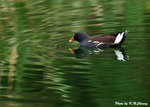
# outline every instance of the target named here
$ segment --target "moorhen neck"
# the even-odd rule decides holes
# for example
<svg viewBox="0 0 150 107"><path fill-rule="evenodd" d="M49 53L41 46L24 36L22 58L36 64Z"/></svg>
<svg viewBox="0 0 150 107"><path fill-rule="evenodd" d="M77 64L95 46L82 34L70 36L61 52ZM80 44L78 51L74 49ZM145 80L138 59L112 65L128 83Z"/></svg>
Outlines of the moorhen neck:
<svg viewBox="0 0 150 107"><path fill-rule="evenodd" d="M75 33L73 37L69 40L69 42L76 41L78 41L80 44L80 46L91 47L114 47L121 46L124 41L126 36L128 32L127 29L125 32L121 32L114 34L112 34L98 35L91 37L90 37L87 35L83 33Z"/></svg>
<svg viewBox="0 0 150 107"><path fill-rule="evenodd" d="M82 42L85 40L86 40L90 37L89 36L83 33L75 33L73 37L68 41L71 42L75 40L81 43Z"/></svg>

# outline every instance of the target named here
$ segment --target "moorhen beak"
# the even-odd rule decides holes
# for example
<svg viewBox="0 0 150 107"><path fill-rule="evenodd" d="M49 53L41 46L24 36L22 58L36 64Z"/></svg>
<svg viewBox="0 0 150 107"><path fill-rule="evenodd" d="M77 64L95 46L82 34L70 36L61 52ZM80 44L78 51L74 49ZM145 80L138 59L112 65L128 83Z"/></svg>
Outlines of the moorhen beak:
<svg viewBox="0 0 150 107"><path fill-rule="evenodd" d="M74 41L74 36L68 41L70 42Z"/></svg>
<svg viewBox="0 0 150 107"><path fill-rule="evenodd" d="M79 42L80 44L80 46L89 47L100 47L98 48L107 47L114 47L121 46L123 43L128 32L127 29L125 32L121 32L114 34L96 35L98 36L89 37L88 35L87 35L83 33L75 33L71 39L70 38L69 42L75 41L74 40Z"/></svg>

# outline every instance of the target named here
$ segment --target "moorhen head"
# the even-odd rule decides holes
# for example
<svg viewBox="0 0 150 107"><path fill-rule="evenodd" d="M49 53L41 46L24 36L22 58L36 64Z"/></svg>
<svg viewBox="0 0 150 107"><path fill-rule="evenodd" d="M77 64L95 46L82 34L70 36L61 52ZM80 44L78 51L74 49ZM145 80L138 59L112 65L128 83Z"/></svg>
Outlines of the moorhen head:
<svg viewBox="0 0 150 107"><path fill-rule="evenodd" d="M83 33L75 33L71 39L70 38L69 42L75 41L74 40L79 42L79 43L84 41L85 40L89 38L89 36Z"/></svg>

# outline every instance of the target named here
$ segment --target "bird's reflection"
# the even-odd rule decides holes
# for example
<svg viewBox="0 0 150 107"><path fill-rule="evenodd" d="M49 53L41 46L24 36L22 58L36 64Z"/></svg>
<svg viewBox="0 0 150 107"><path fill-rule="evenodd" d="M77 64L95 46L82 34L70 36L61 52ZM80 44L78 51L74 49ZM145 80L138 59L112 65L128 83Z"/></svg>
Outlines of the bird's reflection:
<svg viewBox="0 0 150 107"><path fill-rule="evenodd" d="M122 47L116 48L103 49L97 48L91 48L85 47L81 47L75 50L69 48L70 52L77 58L83 58L89 55L90 54L115 54L117 60L124 61L129 60L129 56L127 55Z"/></svg>

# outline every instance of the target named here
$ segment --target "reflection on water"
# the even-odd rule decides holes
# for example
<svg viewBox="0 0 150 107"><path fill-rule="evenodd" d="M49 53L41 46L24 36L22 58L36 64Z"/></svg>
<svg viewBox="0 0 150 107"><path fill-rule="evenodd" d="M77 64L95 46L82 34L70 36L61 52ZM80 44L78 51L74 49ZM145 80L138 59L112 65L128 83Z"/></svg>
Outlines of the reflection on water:
<svg viewBox="0 0 150 107"><path fill-rule="evenodd" d="M129 56L125 54L125 52L123 48L122 47L109 49L104 48L102 49L95 47L95 48L81 47L78 49L74 50L70 48L69 49L72 54L75 55L76 58L82 58L89 55L90 54L105 54L106 55L115 54L117 58L115 59L122 61L129 60Z"/></svg>
<svg viewBox="0 0 150 107"><path fill-rule="evenodd" d="M50 107L48 106L57 107L63 106L64 107L101 107L99 106L108 107L115 107L114 103L118 101L122 102L126 101L128 102L137 101L150 103L149 88L150 85L149 80L150 73L149 72L150 61L149 48L150 44L149 40L150 22L150 2L145 0L120 0L122 1L114 0L110 1L94 0L87 0L86 2L81 0L72 1L64 0L13 0L1 0L0 3L0 106L5 107ZM74 48L78 48L78 44L72 44L73 50L70 51L75 55L70 54L68 39L76 32L84 32L91 36L99 34L108 34L126 30L127 28L130 32L121 48L99 49L86 49L80 48L76 50Z"/></svg>

